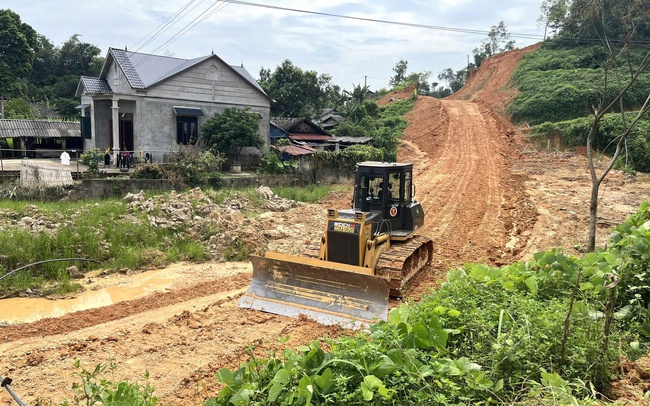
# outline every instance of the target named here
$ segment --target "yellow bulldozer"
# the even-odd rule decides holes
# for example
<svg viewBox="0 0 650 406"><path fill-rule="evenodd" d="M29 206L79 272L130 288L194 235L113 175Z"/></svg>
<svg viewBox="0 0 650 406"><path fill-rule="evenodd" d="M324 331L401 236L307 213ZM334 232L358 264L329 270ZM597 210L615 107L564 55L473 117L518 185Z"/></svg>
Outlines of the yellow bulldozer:
<svg viewBox="0 0 650 406"><path fill-rule="evenodd" d="M376 320L387 320L389 297L400 298L405 294L410 282L432 260L433 244L429 238L414 234L424 223L424 213L420 204L414 200L413 165L409 163L394 163L369 161L357 163L352 208L347 210L328 209L326 227L318 246L308 250L304 256L295 256L266 251L264 256L252 256L253 278L248 290L239 300L239 306L292 317L303 315L324 324L338 324L354 328L362 327Z"/></svg>

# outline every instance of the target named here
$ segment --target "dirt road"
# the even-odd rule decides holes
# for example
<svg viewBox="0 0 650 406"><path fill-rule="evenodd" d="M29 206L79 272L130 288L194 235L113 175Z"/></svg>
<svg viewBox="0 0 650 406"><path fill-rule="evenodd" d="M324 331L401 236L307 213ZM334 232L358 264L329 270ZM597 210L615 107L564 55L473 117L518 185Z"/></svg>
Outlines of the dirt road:
<svg viewBox="0 0 650 406"><path fill-rule="evenodd" d="M250 282L250 268L245 264L214 264L178 265L167 276L175 280L167 291L101 308L72 313L65 316L0 329L0 372L14 379L14 389L31 405L38 399L59 402L74 395L71 385L75 381L73 362L79 360L88 370L112 357L118 363L114 379L139 380L146 369L162 403L177 405L198 404L217 393L218 385L213 375L221 368L234 368L250 357L249 348L261 356L284 347L302 344L322 336L335 336L349 333L334 327L325 327L306 320L293 319L237 308L236 299ZM531 255L535 251L561 245L571 252L584 242L586 230L588 187L585 160L580 154L545 151L523 143L517 130L480 103L419 97L411 114L399 160L415 162L416 196L423 204L427 217L422 233L433 238L435 245L435 263L418 278L411 300L432 288L448 269L468 261L502 264ZM326 205L302 205L281 214L277 221L269 221L270 216L260 216L259 229L281 241L286 250L302 245L318 235ZM602 201L600 241L605 241L609 227L624 219L650 192L650 183L642 177L635 180L615 172L608 181ZM0 405L13 404L6 393L1 392ZM349 198L328 200L346 202ZM129 283L124 276L118 283ZM285 232L277 233L281 224Z"/></svg>

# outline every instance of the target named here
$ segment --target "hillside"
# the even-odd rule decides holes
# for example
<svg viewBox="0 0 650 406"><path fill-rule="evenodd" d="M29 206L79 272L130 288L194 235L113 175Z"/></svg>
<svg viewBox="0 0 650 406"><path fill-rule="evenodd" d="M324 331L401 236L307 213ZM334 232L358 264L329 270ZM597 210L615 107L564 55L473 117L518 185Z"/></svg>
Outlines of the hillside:
<svg viewBox="0 0 650 406"><path fill-rule="evenodd" d="M434 263L421 274L408 300L417 300L444 278L448 269L470 261L503 264L530 257L536 251L561 245L568 253L578 253L586 239L589 195L586 161L579 150L561 151L528 144L520 131L499 114L511 93L504 91L523 50L510 52L489 60L469 79L466 88L446 101L420 96L407 117L409 123L398 158L415 163L416 198L422 203L427 219L420 232L434 239L435 253ZM134 275L93 275L91 279L98 292L125 287L139 292L118 303L0 329L0 369L12 376L14 389L30 404L41 398L57 402L73 396L73 362L79 360L88 368L114 357L117 367L115 379L137 380L147 370L163 404L194 405L216 394L219 388L214 374L222 368L235 368L250 357L249 348L259 357L288 345L294 347L322 336L336 336L348 333L335 327L325 327L304 319L294 319L238 308L235 301L251 282L250 264L217 262L204 264L176 264L165 269ZM327 207L344 208L351 196L345 193L330 196L320 205L300 205L277 212L249 213L255 208L244 205L230 207L248 215L232 214L228 218L259 234L269 249L296 254L319 236ZM599 245L606 241L610 227L632 213L643 199L650 195L650 182L646 176L632 178L615 171L604 184L599 221ZM389 95L384 102L411 95L406 93ZM0 404L11 405L11 400L2 391ZM14 302L4 301L1 309L10 309Z"/></svg>

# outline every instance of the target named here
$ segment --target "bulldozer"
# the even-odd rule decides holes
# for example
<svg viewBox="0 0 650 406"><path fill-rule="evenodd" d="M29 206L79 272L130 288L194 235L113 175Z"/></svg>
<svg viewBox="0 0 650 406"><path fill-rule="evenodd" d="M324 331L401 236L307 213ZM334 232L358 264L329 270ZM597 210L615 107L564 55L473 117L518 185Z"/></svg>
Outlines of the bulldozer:
<svg viewBox="0 0 650 406"><path fill-rule="evenodd" d="M428 238L414 233L424 224L424 214L421 204L414 199L416 189L413 180L413 163L400 163L368 161L356 164L352 208L343 210L328 209L325 229L318 244L308 249L303 257L267 251L264 256L250 256L254 271L252 281L246 293L239 298L239 306L292 317L306 316L322 324L336 324L352 328L364 328L375 321L387 319L389 298L402 298L406 293L410 282L433 258L433 242Z"/></svg>

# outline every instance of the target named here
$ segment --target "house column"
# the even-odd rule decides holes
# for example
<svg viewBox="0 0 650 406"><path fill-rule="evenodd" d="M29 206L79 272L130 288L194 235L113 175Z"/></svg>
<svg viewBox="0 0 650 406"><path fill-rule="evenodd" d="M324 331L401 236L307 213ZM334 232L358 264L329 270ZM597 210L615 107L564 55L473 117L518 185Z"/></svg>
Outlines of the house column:
<svg viewBox="0 0 650 406"><path fill-rule="evenodd" d="M112 120L113 126L112 124L113 156L114 161L117 165L118 160L119 148L119 99L112 99Z"/></svg>

